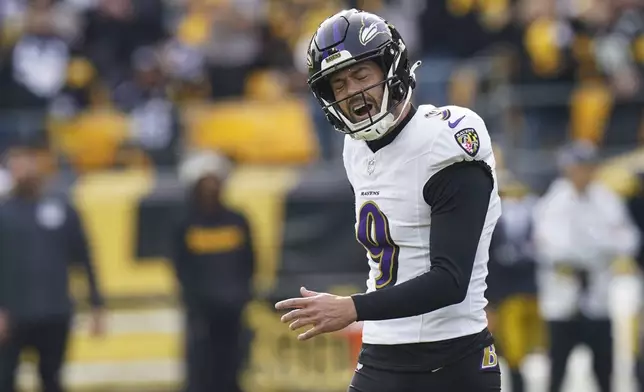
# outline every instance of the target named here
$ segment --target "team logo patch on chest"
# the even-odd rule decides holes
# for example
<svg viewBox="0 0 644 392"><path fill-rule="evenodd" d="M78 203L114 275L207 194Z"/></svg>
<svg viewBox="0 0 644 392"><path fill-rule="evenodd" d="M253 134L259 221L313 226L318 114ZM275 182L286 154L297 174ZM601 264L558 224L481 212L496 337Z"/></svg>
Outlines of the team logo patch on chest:
<svg viewBox="0 0 644 392"><path fill-rule="evenodd" d="M454 136L456 141L463 150L469 155L473 157L478 153L480 145L479 137L475 129L471 128L467 128L457 132Z"/></svg>

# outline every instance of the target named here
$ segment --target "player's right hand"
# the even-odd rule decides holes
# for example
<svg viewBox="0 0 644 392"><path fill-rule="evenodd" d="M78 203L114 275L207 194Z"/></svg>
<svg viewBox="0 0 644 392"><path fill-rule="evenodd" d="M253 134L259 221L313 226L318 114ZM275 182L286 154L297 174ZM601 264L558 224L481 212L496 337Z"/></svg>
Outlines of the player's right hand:
<svg viewBox="0 0 644 392"><path fill-rule="evenodd" d="M334 332L341 330L356 321L357 315L354 303L352 297L343 297L325 293L319 293L308 290L303 287L299 290L303 298L293 298L282 301L275 305L276 310L292 310L281 318L282 323L289 323L290 330L296 330L303 327L312 327L305 332L299 335L298 339L302 341L310 339L320 334Z"/></svg>

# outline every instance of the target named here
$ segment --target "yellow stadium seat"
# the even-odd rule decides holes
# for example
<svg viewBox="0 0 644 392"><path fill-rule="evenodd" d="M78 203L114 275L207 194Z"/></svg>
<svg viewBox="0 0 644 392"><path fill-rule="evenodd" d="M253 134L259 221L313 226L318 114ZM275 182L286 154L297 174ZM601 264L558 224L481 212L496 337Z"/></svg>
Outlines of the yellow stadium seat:
<svg viewBox="0 0 644 392"><path fill-rule="evenodd" d="M217 149L247 163L278 163L289 164L310 162L317 154L316 140L312 131L312 124L306 103L295 99L280 99L269 101L232 101L198 107L193 106L184 112L187 129L188 143L193 147L205 149Z"/></svg>
<svg viewBox="0 0 644 392"><path fill-rule="evenodd" d="M80 171L86 171L104 168L112 165L119 147L128 135L128 121L126 115L113 111L91 111L82 114L70 120L51 121L49 127L50 139L54 148L67 157L73 166Z"/></svg>

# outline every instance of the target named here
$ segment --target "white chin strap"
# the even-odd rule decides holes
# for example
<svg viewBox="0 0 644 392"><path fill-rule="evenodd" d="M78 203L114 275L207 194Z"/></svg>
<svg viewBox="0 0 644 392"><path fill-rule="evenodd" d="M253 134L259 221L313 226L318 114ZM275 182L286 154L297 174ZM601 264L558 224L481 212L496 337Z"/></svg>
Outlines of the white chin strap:
<svg viewBox="0 0 644 392"><path fill-rule="evenodd" d="M405 111L411 100L413 88L410 86L398 115L394 117L393 113L388 113L375 122L372 126L360 131L356 132L350 134L350 137L357 140L371 141L376 140L384 136L399 120L401 116ZM381 112L387 110L386 108L389 96L389 89L385 88L382 104ZM410 76L415 82L415 70L421 65L421 61L417 61L410 69ZM371 119L367 119L352 126L356 128L363 126L361 123L369 121ZM348 120L340 113L336 111L338 115L342 116L346 123Z"/></svg>

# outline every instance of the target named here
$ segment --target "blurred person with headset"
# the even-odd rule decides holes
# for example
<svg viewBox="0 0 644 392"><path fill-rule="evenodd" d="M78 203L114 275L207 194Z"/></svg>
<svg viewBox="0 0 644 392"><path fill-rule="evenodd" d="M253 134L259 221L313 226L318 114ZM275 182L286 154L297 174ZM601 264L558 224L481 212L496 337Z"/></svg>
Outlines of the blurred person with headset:
<svg viewBox="0 0 644 392"><path fill-rule="evenodd" d="M613 346L612 329L609 311L609 289L612 278L611 265L616 258L633 256L638 249L640 238L639 232L631 220L624 202L618 196L595 179L598 152L593 145L577 142L562 151L558 161L564 176L555 180L535 208L534 221L534 239L539 262L538 281L540 310L549 327L550 391L557 392L561 390L570 353L579 344L587 344L593 353L593 370L601 392L612 391L611 380L613 368Z"/></svg>
<svg viewBox="0 0 644 392"><path fill-rule="evenodd" d="M80 216L69 201L45 191L45 168L41 146L27 142L10 149L5 163L12 177L12 190L0 202L0 299L0 391L11 392L16 390L16 372L22 351L26 348L35 348L39 357L38 367L43 392L63 392L60 374L72 325L73 302L69 292L68 266L77 264L85 270L89 286L90 300L93 310L90 327L92 335L100 335L104 332L103 302L91 260L90 249Z"/></svg>
<svg viewBox="0 0 644 392"><path fill-rule="evenodd" d="M532 236L533 227L532 216L537 199L526 186L517 180L506 170L500 170L499 175L499 192L501 197L503 213L495 229L491 242L486 295L490 302L487 309L492 331L498 344L499 355L505 359L509 369L511 388L513 392L525 392L525 387L521 367L527 355L533 350L542 346L544 329L541 323L537 302L536 266Z"/></svg>
<svg viewBox="0 0 644 392"><path fill-rule="evenodd" d="M214 152L199 152L188 157L180 168L180 178L189 192L186 214L175 229L173 262L186 312L186 345L185 350L187 370L185 392L239 392L238 375L243 362L242 335L242 312L252 295L252 280L255 261L250 227L245 217L225 206L221 199L222 188L232 169L232 164L226 157Z"/></svg>

